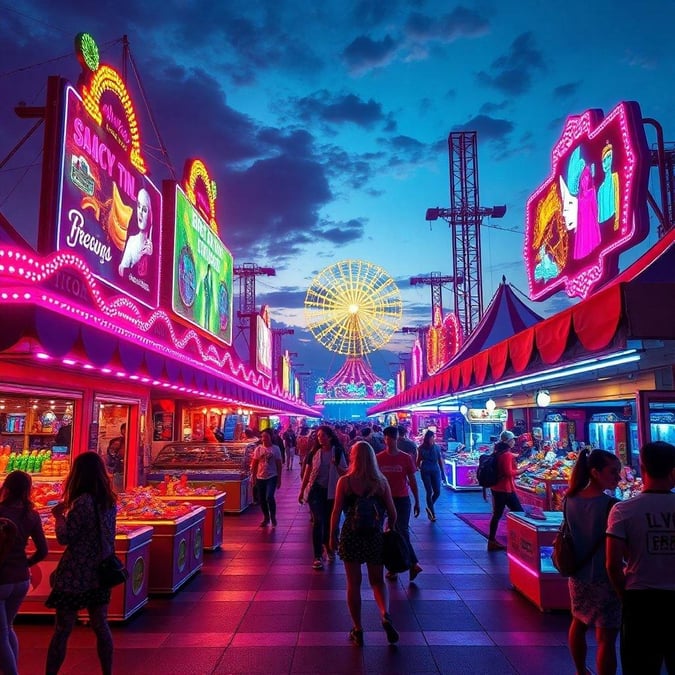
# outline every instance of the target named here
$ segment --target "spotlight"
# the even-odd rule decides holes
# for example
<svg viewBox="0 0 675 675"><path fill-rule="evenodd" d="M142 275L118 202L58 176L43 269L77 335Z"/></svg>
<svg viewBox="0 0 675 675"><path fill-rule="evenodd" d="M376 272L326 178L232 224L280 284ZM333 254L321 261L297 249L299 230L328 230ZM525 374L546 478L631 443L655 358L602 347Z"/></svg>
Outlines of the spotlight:
<svg viewBox="0 0 675 675"><path fill-rule="evenodd" d="M536 394L535 398L536 406L544 408L550 406L551 398L549 390L539 390Z"/></svg>
<svg viewBox="0 0 675 675"><path fill-rule="evenodd" d="M494 400L490 398L486 401L485 406L486 410L490 413L492 413L495 409L496 408L496 404Z"/></svg>

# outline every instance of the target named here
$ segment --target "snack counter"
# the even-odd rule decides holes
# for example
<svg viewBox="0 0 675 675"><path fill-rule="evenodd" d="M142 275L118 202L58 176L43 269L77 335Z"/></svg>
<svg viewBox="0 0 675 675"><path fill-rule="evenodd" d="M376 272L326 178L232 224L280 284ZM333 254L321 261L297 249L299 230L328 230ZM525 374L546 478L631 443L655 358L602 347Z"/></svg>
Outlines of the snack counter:
<svg viewBox="0 0 675 675"><path fill-rule="evenodd" d="M203 567L204 526L206 510L203 506L190 506L190 509L182 515L171 518L152 517L133 519L118 513L118 523L125 526L151 527L153 531L149 554L148 589L149 594L173 594Z"/></svg>
<svg viewBox="0 0 675 675"><path fill-rule="evenodd" d="M558 511L542 511L543 519L535 518L519 512L508 512L507 517L507 551L510 581L515 588L531 601L542 611L569 610L570 605L567 579L561 576L551 562L552 544L562 521L562 513Z"/></svg>
<svg viewBox="0 0 675 675"><path fill-rule="evenodd" d="M480 490L482 489L478 483L477 475L478 461L470 458L446 457L444 460L447 481L452 489L457 491L474 490Z"/></svg>
<svg viewBox="0 0 675 675"><path fill-rule="evenodd" d="M535 475L522 474L516 481L516 493L522 505L529 505L537 507L543 511L558 511L562 510L562 500L567 490L569 484L567 479L539 478Z"/></svg>
<svg viewBox="0 0 675 675"><path fill-rule="evenodd" d="M115 542L115 552L122 561L130 575L126 582L113 588L108 613L109 620L115 622L125 621L142 608L148 601L148 592L150 549L153 528L145 525L134 526L118 524ZM55 569L65 548L57 542L55 534L46 533L49 553L45 559L31 568L31 579L28 593L21 605L19 615L52 615L54 610L46 607L44 603L51 591L50 576ZM88 615L84 609L82 616Z"/></svg>
<svg viewBox="0 0 675 675"><path fill-rule="evenodd" d="M249 472L250 457L255 445L248 442L226 443L175 442L167 444L162 448L153 462L147 475L147 483L152 486L158 486L168 478L174 479L182 479L186 485L194 488L211 487L225 493L223 508L224 513L239 513L245 510L252 501Z"/></svg>

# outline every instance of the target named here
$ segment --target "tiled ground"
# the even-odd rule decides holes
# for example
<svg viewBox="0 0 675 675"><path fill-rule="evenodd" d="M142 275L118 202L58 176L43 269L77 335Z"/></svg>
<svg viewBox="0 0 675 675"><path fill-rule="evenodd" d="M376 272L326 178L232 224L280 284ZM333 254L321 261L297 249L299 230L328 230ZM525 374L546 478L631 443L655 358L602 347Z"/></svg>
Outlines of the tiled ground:
<svg viewBox="0 0 675 675"><path fill-rule="evenodd" d="M320 571L313 571L308 508L297 504L298 473L284 471L284 483L278 494L278 528L260 529L260 511L255 505L239 516L228 516L225 521L225 544L220 551L207 553L203 570L171 598L155 598L126 624L113 626L115 645L115 672L122 674L299 673L345 674L406 673L488 674L569 675L574 672L566 646L567 613L542 613L510 587L505 552L486 553L486 539L455 516L455 512L477 512L490 509L479 493L456 493L446 488L437 506L438 521L432 524L423 515L412 524L414 544L424 570L412 585L404 574L397 582L390 582L391 612L402 639L396 647L387 644L366 579L362 588L365 647L353 647L346 637L351 625L346 605L344 571L340 560ZM49 621L19 617L17 629L21 645L20 672L24 675L42 674L51 628ZM71 639L63 673L81 674L98 672L93 635L87 627L78 625ZM596 650L591 646L589 660Z"/></svg>

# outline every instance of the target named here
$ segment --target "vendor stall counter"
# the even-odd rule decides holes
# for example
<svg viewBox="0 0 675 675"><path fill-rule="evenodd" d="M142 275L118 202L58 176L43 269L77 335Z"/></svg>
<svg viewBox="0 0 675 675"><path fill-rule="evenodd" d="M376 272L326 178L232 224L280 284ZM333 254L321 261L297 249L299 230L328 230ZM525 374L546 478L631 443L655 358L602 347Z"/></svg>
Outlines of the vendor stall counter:
<svg viewBox="0 0 675 675"><path fill-rule="evenodd" d="M450 457L444 459L447 482L452 489L457 491L474 490L480 490L482 489L478 483L477 476L477 472L478 464L477 460L467 459L462 459Z"/></svg>
<svg viewBox="0 0 675 675"><path fill-rule="evenodd" d="M152 527L142 525L136 526L118 525L115 541L115 552L124 564L130 575L125 583L113 588L108 613L109 620L115 622L124 622L148 603L150 546L153 533ZM54 613L53 609L47 608L44 604L51 590L50 575L56 568L65 547L58 543L54 534L47 534L48 553L47 558L31 568L31 580L28 593L21 605L19 613L23 615L49 615ZM81 613L83 617L87 616L86 610Z"/></svg>
<svg viewBox="0 0 675 675"><path fill-rule="evenodd" d="M175 519L122 520L118 514L118 523L127 526L149 526L154 529L150 546L148 588L149 594L173 594L203 567L204 526L206 510L203 506L194 506L191 511Z"/></svg>
<svg viewBox="0 0 675 675"><path fill-rule="evenodd" d="M551 479L523 474L520 478L516 479L516 493L522 505L531 505L539 508L544 511L558 511L562 510L562 500L569 486L569 481L566 479Z"/></svg>
<svg viewBox="0 0 675 675"><path fill-rule="evenodd" d="M176 495L172 496L168 495L163 495L159 498L168 502L173 502L177 501L186 502L195 506L201 506L205 508L205 519L203 531L203 546L204 550L210 551L218 549L223 544L223 510L226 497L226 493L221 492L214 494L206 494L202 495L198 494Z"/></svg>
<svg viewBox="0 0 675 675"><path fill-rule="evenodd" d="M148 485L157 486L168 477L175 479L186 476L188 485L194 487L214 487L226 494L223 509L225 513L240 513L248 507L252 500L249 474L250 454L256 444L246 443L221 443L177 442L165 445L160 451L150 468L147 478Z"/></svg>
<svg viewBox="0 0 675 675"><path fill-rule="evenodd" d="M508 540L507 549L510 580L514 587L537 606L541 611L568 610L570 605L567 579L561 576L554 567L551 560L552 544L562 522L562 512L544 511L543 519L536 519L519 512L508 512L507 517Z"/></svg>

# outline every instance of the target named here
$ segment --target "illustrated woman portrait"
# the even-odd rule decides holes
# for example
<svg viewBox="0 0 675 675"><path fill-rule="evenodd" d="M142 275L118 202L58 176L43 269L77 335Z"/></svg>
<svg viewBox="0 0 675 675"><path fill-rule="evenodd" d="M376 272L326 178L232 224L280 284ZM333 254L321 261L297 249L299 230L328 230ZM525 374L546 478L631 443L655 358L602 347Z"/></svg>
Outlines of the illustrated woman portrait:
<svg viewBox="0 0 675 675"><path fill-rule="evenodd" d="M136 211L136 231L128 236L126 242L122 258L118 270L119 276L124 276L126 270L130 270L135 266L135 273L142 278L147 274L147 257L153 254L152 234L153 218L150 194L145 188L141 188L138 193Z"/></svg>

